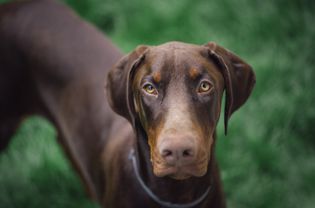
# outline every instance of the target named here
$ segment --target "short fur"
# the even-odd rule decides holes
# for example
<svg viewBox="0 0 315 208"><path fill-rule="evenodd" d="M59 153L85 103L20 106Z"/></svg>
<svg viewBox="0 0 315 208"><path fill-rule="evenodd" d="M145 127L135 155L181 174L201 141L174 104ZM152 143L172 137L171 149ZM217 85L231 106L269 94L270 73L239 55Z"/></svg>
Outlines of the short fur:
<svg viewBox="0 0 315 208"><path fill-rule="evenodd" d="M63 5L52 0L31 0L0 5L0 150L4 150L23 117L37 113L49 119L58 131L58 139L81 178L90 197L100 203L104 207L127 208L136 207L160 207L142 189L135 177L135 173L130 160L130 152L134 149L139 166L140 175L150 189L163 200L175 203L188 203L199 197L210 184L211 192L197 207L225 207L225 202L214 152L216 137L215 128L220 115L221 101L225 89L226 93L225 125L233 112L243 105L249 96L255 82L255 77L251 67L233 53L212 42L202 46L173 42L157 46L140 46L124 57L103 35L92 26L80 19L74 12ZM188 146L192 144L194 154L188 153L189 159L181 158L182 162L197 168L188 168L182 164L178 172L166 173L164 166L169 167L172 162L177 164L179 160L172 158L168 160L158 151L166 147L180 147L185 141ZM154 98L145 94L143 86L144 76L150 76L153 71L151 82L155 82L158 93ZM207 95L201 94L195 90L202 76L211 82L211 90ZM155 161L160 161L163 165L161 172L155 171ZM201 157L207 159L200 165L195 164ZM104 77L107 91L104 95ZM176 98L182 102L176 103Z"/></svg>

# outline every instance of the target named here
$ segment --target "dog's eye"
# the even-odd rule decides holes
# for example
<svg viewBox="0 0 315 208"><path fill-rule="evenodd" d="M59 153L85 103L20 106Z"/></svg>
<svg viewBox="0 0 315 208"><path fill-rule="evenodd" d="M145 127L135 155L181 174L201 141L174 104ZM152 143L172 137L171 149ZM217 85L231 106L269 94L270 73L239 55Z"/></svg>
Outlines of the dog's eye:
<svg viewBox="0 0 315 208"><path fill-rule="evenodd" d="M211 91L212 89L212 84L210 82L206 81L202 81L199 86L198 93L207 93Z"/></svg>
<svg viewBox="0 0 315 208"><path fill-rule="evenodd" d="M157 91L155 87L151 84L146 84L143 86L143 90L144 89L146 93L153 95L157 95Z"/></svg>

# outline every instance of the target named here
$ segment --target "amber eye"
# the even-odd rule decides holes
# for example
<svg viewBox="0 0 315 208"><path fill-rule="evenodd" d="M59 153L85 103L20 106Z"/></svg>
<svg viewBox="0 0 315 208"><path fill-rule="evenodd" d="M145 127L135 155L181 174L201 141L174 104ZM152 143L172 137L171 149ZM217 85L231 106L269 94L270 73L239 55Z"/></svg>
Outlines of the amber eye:
<svg viewBox="0 0 315 208"><path fill-rule="evenodd" d="M143 90L144 89L146 93L153 95L156 95L157 93L156 89L155 88L152 84L146 84L143 86Z"/></svg>
<svg viewBox="0 0 315 208"><path fill-rule="evenodd" d="M208 82L208 81L205 81L201 82L201 83L198 90L199 93L206 93L211 91L212 87L211 83Z"/></svg>

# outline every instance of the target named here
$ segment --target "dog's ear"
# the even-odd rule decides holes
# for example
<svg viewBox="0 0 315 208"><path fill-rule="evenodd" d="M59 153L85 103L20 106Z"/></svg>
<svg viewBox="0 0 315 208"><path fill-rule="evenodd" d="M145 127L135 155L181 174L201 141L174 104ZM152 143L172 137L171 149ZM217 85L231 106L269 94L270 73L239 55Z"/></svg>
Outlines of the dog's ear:
<svg viewBox="0 0 315 208"><path fill-rule="evenodd" d="M132 89L132 83L136 70L141 64L145 58L145 54L148 49L148 46L140 45L133 51L120 59L117 64L113 66L108 75L106 86L108 100L110 105L115 112L127 119L134 125L136 112L135 111Z"/></svg>
<svg viewBox="0 0 315 208"><path fill-rule="evenodd" d="M243 105L249 96L255 84L255 75L251 67L239 57L236 55L213 42L210 42L205 45L208 49L210 58L218 65L221 71L224 78L225 84L226 95L225 112L224 117L225 133L227 135L228 121L233 112L237 110L241 105Z"/></svg>

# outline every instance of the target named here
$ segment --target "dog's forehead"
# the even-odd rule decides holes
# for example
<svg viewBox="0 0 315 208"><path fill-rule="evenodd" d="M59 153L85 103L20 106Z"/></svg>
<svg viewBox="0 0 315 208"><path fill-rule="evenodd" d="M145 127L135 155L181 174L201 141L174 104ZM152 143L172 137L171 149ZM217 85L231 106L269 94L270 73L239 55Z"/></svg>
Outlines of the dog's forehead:
<svg viewBox="0 0 315 208"><path fill-rule="evenodd" d="M150 48L150 52L151 58L155 59L159 59L161 61L167 61L171 60L175 61L177 59L182 60L180 59L185 60L184 58L190 58L199 56L201 51L205 48L204 47L192 44L183 43L179 42L169 42L158 46L154 46Z"/></svg>
<svg viewBox="0 0 315 208"><path fill-rule="evenodd" d="M170 42L162 45L150 47L146 54L146 64L147 74L153 75L153 80L157 82L162 81L168 82L172 79L179 79L184 80L188 78L193 80L197 78L202 77L201 75L208 75L208 78L218 79L215 77L220 76L216 65L209 59L208 54L208 50L206 47L202 46L178 42Z"/></svg>
<svg viewBox="0 0 315 208"><path fill-rule="evenodd" d="M174 41L170 42L168 42L154 47L155 49L162 50L181 50L200 49L201 47L201 46L193 44L180 42Z"/></svg>
<svg viewBox="0 0 315 208"><path fill-rule="evenodd" d="M203 73L208 69L215 68L210 62L207 58L207 50L205 47L196 45L178 42L170 42L165 44L157 46L151 47L146 56L147 62L147 66L149 66L151 73L157 77L163 80L163 76L160 76L160 73L164 75L164 78L169 79L173 77L183 77L190 76L192 79Z"/></svg>

